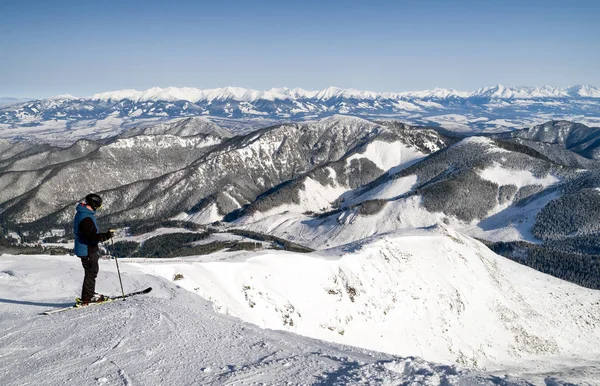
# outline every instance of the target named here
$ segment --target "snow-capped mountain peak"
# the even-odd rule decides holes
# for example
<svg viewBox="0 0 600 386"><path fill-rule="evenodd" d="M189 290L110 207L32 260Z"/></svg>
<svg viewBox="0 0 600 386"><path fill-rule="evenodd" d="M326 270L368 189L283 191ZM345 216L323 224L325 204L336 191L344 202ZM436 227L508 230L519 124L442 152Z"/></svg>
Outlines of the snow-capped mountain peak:
<svg viewBox="0 0 600 386"><path fill-rule="evenodd" d="M500 84L499 85L483 87L475 91L475 92L470 95L476 97L499 98L504 98L508 99L514 97L514 91Z"/></svg>
<svg viewBox="0 0 600 386"><path fill-rule="evenodd" d="M127 99L135 101L139 99L141 92L133 89L124 89L124 90L104 92L92 95L88 99L95 101L117 101Z"/></svg>
<svg viewBox="0 0 600 386"><path fill-rule="evenodd" d="M236 87L201 89L190 87L155 87L141 91L130 89L99 93L86 98L79 98L67 95L46 99L16 103L13 99L0 108L0 138L39 139L57 142L69 142L83 137L104 138L137 127L197 116L204 117L226 128L243 131L283 122L314 120L340 114L378 120L396 119L414 125L441 126L452 131L506 131L533 126L550 120L570 120L593 127L600 125L600 88L580 85L568 87L541 86L537 87L513 87L497 85L482 88L474 92L465 92L444 88L410 92L376 92L334 87L313 91L297 88L277 87L265 91Z"/></svg>
<svg viewBox="0 0 600 386"><path fill-rule="evenodd" d="M76 100L81 98L79 98L69 94L63 94L55 96L54 96L47 99L54 100Z"/></svg>
<svg viewBox="0 0 600 386"><path fill-rule="evenodd" d="M142 91L129 89L106 92L95 94L88 98L83 98L95 101L110 101L131 100L136 102L151 101L173 101L184 100L196 103L200 101L228 100L252 102L259 100L315 99L320 100L328 100L341 97L355 99L446 99L454 97L465 98L482 98L505 99L521 98L525 99L536 98L583 97L600 98L600 88L586 85L579 85L567 87L540 86L532 87L510 87L499 84L494 86L483 87L473 92L464 92L453 89L437 88L430 90L393 93L382 93L352 89L344 89L332 86L319 91L309 91L299 88L289 89L285 87L275 88L265 91L228 86L223 88L207 89L201 89L189 87L169 87L165 88L155 87ZM52 98L58 98L79 99L70 95Z"/></svg>
<svg viewBox="0 0 600 386"><path fill-rule="evenodd" d="M396 94L389 94L392 95L396 95L401 98L414 99L445 99L453 97L468 98L472 93L458 91L452 88L448 89L442 88L435 88L431 90L405 92Z"/></svg>
<svg viewBox="0 0 600 386"><path fill-rule="evenodd" d="M600 98L600 90L599 88L588 85L574 85L576 86L569 87L568 90L569 95L576 96L585 97Z"/></svg>
<svg viewBox="0 0 600 386"><path fill-rule="evenodd" d="M600 97L600 89L589 85L578 85L566 87L556 87L547 85L531 87L509 87L499 84L495 86L481 88L471 94L470 97L488 98L495 99L523 99L546 98L567 98L572 97L595 98Z"/></svg>

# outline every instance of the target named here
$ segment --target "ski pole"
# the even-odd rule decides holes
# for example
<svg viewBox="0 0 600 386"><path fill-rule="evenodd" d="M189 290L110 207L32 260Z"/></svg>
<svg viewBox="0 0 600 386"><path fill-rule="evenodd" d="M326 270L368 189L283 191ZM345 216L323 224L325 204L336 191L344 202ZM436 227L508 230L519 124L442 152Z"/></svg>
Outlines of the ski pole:
<svg viewBox="0 0 600 386"><path fill-rule="evenodd" d="M119 279L120 283L120 288L121 286L123 300L125 300L125 295L122 282L120 271L118 263L118 258L116 252L114 248L114 243L111 237L111 246L113 250L118 274Z"/></svg>

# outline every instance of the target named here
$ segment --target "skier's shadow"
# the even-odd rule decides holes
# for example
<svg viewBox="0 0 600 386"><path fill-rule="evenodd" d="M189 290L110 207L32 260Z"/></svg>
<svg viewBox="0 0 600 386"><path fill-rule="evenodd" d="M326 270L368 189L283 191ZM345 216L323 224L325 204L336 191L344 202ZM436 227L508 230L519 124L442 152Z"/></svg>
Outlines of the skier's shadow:
<svg viewBox="0 0 600 386"><path fill-rule="evenodd" d="M25 305L33 306L48 307L53 308L51 307L61 308L71 306L73 305L73 302L69 303L50 303L36 302L17 300L0 298L0 303L14 304Z"/></svg>

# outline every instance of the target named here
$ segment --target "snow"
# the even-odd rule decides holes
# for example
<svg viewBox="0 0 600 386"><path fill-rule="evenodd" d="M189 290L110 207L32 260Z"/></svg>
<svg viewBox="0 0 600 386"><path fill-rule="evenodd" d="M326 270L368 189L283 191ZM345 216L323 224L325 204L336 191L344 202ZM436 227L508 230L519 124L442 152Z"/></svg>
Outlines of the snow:
<svg viewBox="0 0 600 386"><path fill-rule="evenodd" d="M220 215L218 209L217 205L214 203L195 213L181 213L174 217L173 216L173 220L188 221L193 222L199 224L209 224L218 221L222 220L222 215Z"/></svg>
<svg viewBox="0 0 600 386"><path fill-rule="evenodd" d="M484 87L477 90L469 95L471 97L481 97L499 99L521 99L544 98L586 97L592 98L596 98L600 97L600 89L596 87L580 85L563 87L546 86L524 87L508 87L501 85Z"/></svg>
<svg viewBox="0 0 600 386"><path fill-rule="evenodd" d="M267 112L263 112L256 110L251 106L253 105L240 105L240 107L239 108L242 113L249 114L258 115L262 115L264 116L269 114Z"/></svg>
<svg viewBox="0 0 600 386"><path fill-rule="evenodd" d="M284 212L302 213L311 212L318 213L332 209L332 204L339 198L348 194L348 188L337 184L335 172L332 168L328 168L329 176L327 183L323 184L309 177L304 178L303 188L298 191L299 202L294 204L290 203L278 206L264 212L255 212L243 221L257 221ZM394 142L374 141L367 146L363 153L354 154L346 159L347 168L352 160L365 158L371 160L378 168L391 174L396 173L403 169L424 158L425 155L413 148L407 146L401 142ZM369 196L376 198L388 198L405 192L408 185L412 186L415 182L402 179L385 185L374 191L361 196L364 200ZM325 120L330 124L335 120L347 120L348 117L336 115ZM346 199L345 203L356 202L356 199L350 199L351 193ZM245 151L242 156L249 156Z"/></svg>
<svg viewBox="0 0 600 386"><path fill-rule="evenodd" d="M471 131L469 123L468 117L458 114L445 114L447 115L442 115L426 116L422 118L423 120L437 123L438 124L446 129L458 131Z"/></svg>
<svg viewBox="0 0 600 386"><path fill-rule="evenodd" d="M4 386L31 384L141 384L145 385L186 384L218 385L260 381L269 384L307 384L330 377L337 371L393 360L392 356L307 339L290 334L265 330L213 312L208 304L199 297L178 288L175 283L143 274L127 264L121 264L124 284L127 290L151 285L154 289L151 294L129 300L50 316L39 316L40 311L67 305L79 290L82 270L76 257L26 256L1 256L0 296L2 303L0 323L0 383ZM98 291L115 293L119 285L113 262L101 261ZM389 381L407 376L400 374L383 374Z"/></svg>
<svg viewBox="0 0 600 386"><path fill-rule="evenodd" d="M558 280L495 255L480 243L442 226L368 239L333 249L303 255L283 251L225 252L178 261L166 259L121 259L120 266L126 292L151 286L155 289L149 294L125 301L40 317L41 311L66 306L80 290L82 268L76 256L0 256L0 385L43 384L197 384L214 385L252 383L275 384L423 384L437 385L496 384L525 384L522 377L535 386L562 382L595 384L600 381L600 293ZM114 262L101 260L97 291L116 295L120 290ZM175 274L184 275L182 280L173 281Z"/></svg>
<svg viewBox="0 0 600 386"><path fill-rule="evenodd" d="M508 87L500 85L489 87L483 87L471 94L474 97L498 98L509 99L515 99L519 98L523 99L534 98L547 98L566 97L570 96L567 88L561 87L544 86L540 87Z"/></svg>
<svg viewBox="0 0 600 386"><path fill-rule="evenodd" d="M430 101L422 100L418 101L414 101L414 103L424 107L429 108L444 109L444 106L438 103Z"/></svg>
<svg viewBox="0 0 600 386"><path fill-rule="evenodd" d="M8 237L11 238L18 240L20 243L21 239L21 238L18 233L17 233L13 231L9 231L8 233Z"/></svg>
<svg viewBox="0 0 600 386"><path fill-rule="evenodd" d="M527 127L527 124L524 124L522 121L518 120L496 119L492 120L487 121L488 124L502 127L513 128L523 128Z"/></svg>
<svg viewBox="0 0 600 386"><path fill-rule="evenodd" d="M142 115L143 114L143 110L138 108L139 109L137 109L128 115L131 117L138 117Z"/></svg>
<svg viewBox="0 0 600 386"><path fill-rule="evenodd" d="M172 87L162 88L158 87L154 87L144 91L130 90L124 90L100 93L91 96L89 99L106 101L115 100L123 100L128 99L136 102L161 100L170 101L186 100L191 102L221 100L231 99L239 101L254 101L258 99L270 100L314 96L317 92L309 92L299 89L292 90L282 89L272 89L268 91L262 91L247 89L236 87L228 87L202 90L197 88L187 87L180 88Z"/></svg>
<svg viewBox="0 0 600 386"><path fill-rule="evenodd" d="M124 231L119 232L117 235L119 238L119 240L129 241L133 241L138 243L142 243L149 239L158 236L173 233L194 233L191 230L183 228L162 228L162 227L150 232L139 235L126 235Z"/></svg>
<svg viewBox="0 0 600 386"><path fill-rule="evenodd" d="M570 88L569 87L570 95L577 95L583 97L597 98L600 97L600 89L596 87L594 87L587 85L577 85L579 86L574 86Z"/></svg>
<svg viewBox="0 0 600 386"><path fill-rule="evenodd" d="M235 224L253 231L272 234L317 249L338 246L379 234L405 229L430 226L437 223L441 223L446 217L441 213L430 213L421 206L421 196L411 196L406 198L385 203L381 211L371 215L360 215L357 209L349 209L322 219L316 219L291 212L287 213L267 213L265 217L255 218L251 217L239 219ZM464 226L464 224L457 222L456 226Z"/></svg>
<svg viewBox="0 0 600 386"><path fill-rule="evenodd" d="M138 135L134 137L126 138L121 138L106 146L106 149L131 149L136 148L157 149L157 151L161 149L176 148L190 148L200 148L212 146L221 143L219 139L214 137L210 138L192 137L184 137L168 134L163 134L161 135Z"/></svg>
<svg viewBox="0 0 600 386"><path fill-rule="evenodd" d="M299 195L300 207L302 208L302 212L308 211L319 212L330 209L332 203L341 195L347 191L347 189L338 185L333 181L333 185L323 185L311 178L306 178L303 189L299 191ZM335 175L330 180L335 181Z"/></svg>
<svg viewBox="0 0 600 386"><path fill-rule="evenodd" d="M432 90L418 91L414 91L399 93L398 95L408 98L417 98L422 99L427 98L442 99L450 97L467 97L471 94L467 92L462 92L451 89L436 88Z"/></svg>
<svg viewBox="0 0 600 386"><path fill-rule="evenodd" d="M600 89L590 86L554 87L550 86L534 87L506 87L502 85L484 87L472 92L462 92L451 89L445 89L437 88L432 90L391 93L383 93L331 87L318 91L308 91L301 89L273 88L266 91L262 91L237 87L228 87L203 90L191 87L169 87L165 88L155 87L143 91L131 90L133 89L105 92L93 95L88 98L93 100L114 101L129 99L136 102L161 100L168 101L186 100L191 102L221 100L229 99L252 102L260 99L268 101L306 98L310 99L325 100L341 97L355 99L379 99L384 98L409 100L416 99L446 99L454 97L461 98L482 97L512 99L551 98L574 96L596 98L600 97ZM432 101L415 102L424 107L434 107L438 108L442 106ZM402 108L407 110L419 108L409 103Z"/></svg>
<svg viewBox="0 0 600 386"><path fill-rule="evenodd" d="M61 94L63 95L59 95L52 97L51 97L47 99L54 100L73 100L80 99L70 94Z"/></svg>
<svg viewBox="0 0 600 386"><path fill-rule="evenodd" d="M372 161L378 168L391 174L395 173L411 164L423 159L425 155L413 148L407 146L400 141L396 142L372 141L363 153L359 153L347 158L347 166L354 159L366 158Z"/></svg>
<svg viewBox="0 0 600 386"><path fill-rule="evenodd" d="M479 174L483 179L496 183L500 186L510 184L515 185L519 188L530 185L539 185L547 187L560 181L557 177L550 174L547 175L542 178L536 177L528 170L514 170L505 168L496 161L493 166L489 168L480 171Z"/></svg>
<svg viewBox="0 0 600 386"><path fill-rule="evenodd" d="M566 119L593 126L598 124L597 108L600 89L592 86L552 87L508 87L500 85L469 92L461 92L451 89L402 92L376 92L330 87L323 90L311 91L299 89L275 88L265 91L233 87L225 87L205 90L191 87L155 87L145 90L121 90L100 93L87 98L62 96L3 107L0 113L0 137L39 140L60 145L71 143L81 138L101 139L116 135L128 128L148 122L157 122L196 115L210 117L214 121L231 128L257 128L292 120L296 121L320 118L332 113L354 113L376 119L391 118L413 124L441 126L449 130L468 132L499 132L531 126L553 119ZM104 120L105 114L116 111L121 115ZM225 106L221 109L208 106L216 101ZM176 107L175 101L185 101L185 106ZM238 120L232 118L236 112L242 115ZM188 108L194 103L198 104L192 109Z"/></svg>
<svg viewBox="0 0 600 386"><path fill-rule="evenodd" d="M524 206L518 206L514 205L506 206L500 206L494 210L496 213L475 225L470 225L459 229L463 232L471 236L495 242L502 241L506 242L513 241L527 241L533 243L537 243L540 241L532 234L532 228L535 223L536 217L540 210L551 201L559 197L559 193L551 193L538 198Z"/></svg>
<svg viewBox="0 0 600 386"><path fill-rule="evenodd" d="M411 111L422 111L422 108L412 103L411 103L404 101L397 101L395 104L396 107L402 110Z"/></svg>
<svg viewBox="0 0 600 386"><path fill-rule="evenodd" d="M583 124L590 127L599 127L600 125L600 116L594 116L572 115L565 115L564 117L560 117L566 120L567 120ZM539 123L545 123L543 121Z"/></svg>
<svg viewBox="0 0 600 386"><path fill-rule="evenodd" d="M374 188L365 192L361 192L358 196L354 197L350 196L344 200L344 206L347 206L369 200L382 199L391 199L402 195L412 190L417 184L417 175L411 175L405 177L394 179L378 185Z"/></svg>
<svg viewBox="0 0 600 386"><path fill-rule="evenodd" d="M364 241L339 248L307 255L274 251L239 255L226 261L166 264L143 263L135 266L147 273L170 278L181 272L185 278L179 285L211 301L215 310L270 329L283 329L307 336L400 355L418 355L427 360L453 364L462 360L472 367L498 368L516 365L520 360L537 359L541 356L599 354L600 313L588 311L600 298L600 293L563 282L498 256L477 242L447 229L437 228L431 230L412 231Z"/></svg>
<svg viewBox="0 0 600 386"><path fill-rule="evenodd" d="M309 177L305 178L303 186L298 192L298 203L289 203L280 205L263 212L256 212L249 216L245 217L243 221L258 221L272 216L276 216L281 213L293 213L299 215L303 213L310 212L318 213L332 209L332 205L337 199L348 191L348 189L338 184L335 180L335 172L332 168L328 168L329 174L329 181L324 185Z"/></svg>

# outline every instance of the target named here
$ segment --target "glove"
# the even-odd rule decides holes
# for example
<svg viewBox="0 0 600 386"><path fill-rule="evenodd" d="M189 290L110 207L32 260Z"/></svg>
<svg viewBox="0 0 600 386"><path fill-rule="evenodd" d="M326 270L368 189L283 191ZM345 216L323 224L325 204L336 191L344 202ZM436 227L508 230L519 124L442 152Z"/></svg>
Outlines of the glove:
<svg viewBox="0 0 600 386"><path fill-rule="evenodd" d="M100 258L103 260L108 260L110 259L110 255L109 255L107 250L104 246L100 246L99 248Z"/></svg>
<svg viewBox="0 0 600 386"><path fill-rule="evenodd" d="M113 236L114 238L114 233L112 229L109 229L107 232L103 233L102 234L102 240L105 241L111 239Z"/></svg>

